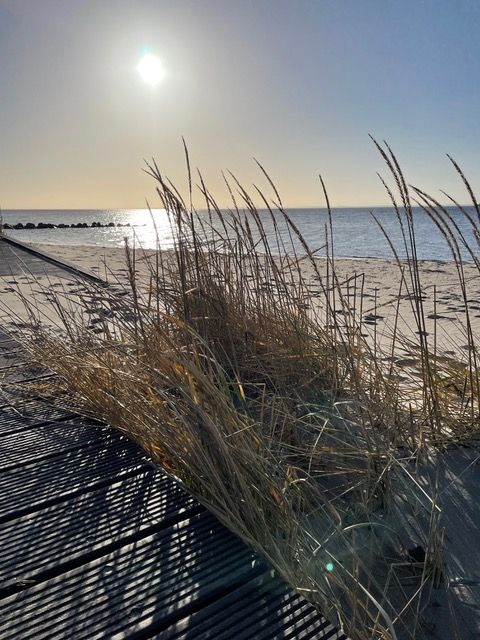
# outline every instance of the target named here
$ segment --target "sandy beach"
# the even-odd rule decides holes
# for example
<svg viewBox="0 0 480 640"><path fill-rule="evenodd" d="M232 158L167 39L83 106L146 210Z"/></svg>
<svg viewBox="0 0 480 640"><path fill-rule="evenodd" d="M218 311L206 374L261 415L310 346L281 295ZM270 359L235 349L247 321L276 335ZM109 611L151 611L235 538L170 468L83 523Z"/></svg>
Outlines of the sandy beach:
<svg viewBox="0 0 480 640"><path fill-rule="evenodd" d="M409 281L406 262L399 265L392 260L367 259L335 259L335 267L340 293L336 292L333 303L336 321L340 327L344 323L347 309L353 310L362 343L371 349L375 359L393 366L397 380L406 388L419 387L417 370L421 357L419 347L421 340L419 326L416 320L415 307L408 286ZM70 313L81 314L80 309L86 305L90 310L79 319L83 325L96 333L102 331L102 303L87 282L78 279L67 271L57 271L54 275L24 273L13 278L6 276L0 278L0 322L14 332L30 321L24 301L34 302L34 313L51 326L63 331L64 327L55 300ZM440 364L466 364L470 355L467 334L467 315L454 263L427 261L421 263L420 272L426 339L430 350ZM125 249L106 247L38 245L31 244L33 248L105 280L124 295L131 295ZM306 283L304 304L310 314L318 316L320 324L331 322L325 310L325 298L318 275L326 282L327 260L318 258L315 267L306 259L302 259L302 276ZM480 276L475 266L466 264L464 270L467 293L468 317L474 339L480 338ZM137 250L135 257L135 270L138 287L148 293L152 281L151 270L155 268L155 250ZM174 254L170 251L164 251L162 259L173 264ZM271 287L268 277L259 287ZM401 269L405 270L405 280L401 286ZM84 302L78 305L80 296Z"/></svg>
<svg viewBox="0 0 480 640"><path fill-rule="evenodd" d="M411 298L405 284L400 288L400 273L398 264L394 260L366 259L336 259L335 263L343 294L359 312L364 321L362 329L366 335L374 336L387 349L398 311L397 330L417 343L418 333ZM465 328L466 312L458 282L458 274L454 263L423 261L421 267L422 296L426 319L426 329L431 346L435 340L438 354L445 357L464 356L466 347ZM127 284L128 280L125 253L122 248L78 246L31 245L61 260L78 266L109 281ZM467 264L464 268L468 291L468 301L473 335L480 336L480 275L475 267ZM317 307L319 290L314 271L307 259L302 264L306 281L311 285L311 307ZM153 256L155 251L138 251L136 265L139 279L147 281L149 273L144 256ZM326 260L318 259L317 264L321 275L326 276Z"/></svg>
<svg viewBox="0 0 480 640"><path fill-rule="evenodd" d="M439 590L423 615L432 632L430 637L440 640L451 640L437 620L444 620L448 630L448 610L453 600L457 609L458 622L466 637L474 637L475 629L480 628L480 620L473 605L477 601L480 582L480 557L474 550L480 519L474 507L478 486L478 447L449 451L442 457L439 498L443 511L443 524L446 528L445 550L449 568L450 591ZM360 310L364 322L362 330L367 338L376 338L388 352L396 316L398 329L415 343L418 339L412 304L406 290L399 291L399 267L394 261L371 259L338 259L336 265L343 296L355 298L353 302ZM427 319L428 340L435 340L439 356L455 359L465 357L465 310L459 289L455 264L423 261L421 268L423 302ZM67 292L65 299L70 308L75 308L77 296L88 296L88 285L67 272L59 276L26 274L0 277L1 300L0 321L14 331L23 321L28 321L19 292L30 300L35 293L45 316L52 323L58 322L58 316L51 303L55 292ZM128 286L128 272L124 250L119 248L63 247L36 245L38 249L54 257L79 267L123 288ZM480 334L480 278L473 266L465 266L465 277L468 284L472 329L476 336ZM139 282L149 282L147 259L155 256L152 250L137 253L135 265ZM311 265L305 260L304 276L311 289L310 306L315 309L319 295L318 282ZM408 368L415 364L415 352L400 349L394 354L398 366ZM428 491L432 466L428 463L417 468L417 480ZM92 315L85 320L87 326L95 327L95 301L92 296ZM458 509L469 522L467 528L458 529ZM319 259L317 265L322 278L326 271L326 261ZM357 288L351 284L356 278Z"/></svg>

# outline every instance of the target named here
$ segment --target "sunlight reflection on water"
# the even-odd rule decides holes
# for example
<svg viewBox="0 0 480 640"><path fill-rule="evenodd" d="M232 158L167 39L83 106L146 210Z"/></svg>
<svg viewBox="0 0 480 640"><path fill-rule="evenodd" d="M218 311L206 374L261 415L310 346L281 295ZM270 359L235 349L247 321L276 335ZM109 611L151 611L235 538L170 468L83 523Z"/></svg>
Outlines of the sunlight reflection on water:
<svg viewBox="0 0 480 640"><path fill-rule="evenodd" d="M173 236L167 213L162 209L151 210L155 224L148 209L109 209L105 210L61 210L51 211L43 210L3 211L2 216L5 223L11 224L32 222L36 223L69 224L84 222L90 225L94 222L119 224L131 226L78 229L23 230L8 232L15 238L23 242L59 245L122 247L126 236L133 244L134 236L136 245L148 249L156 248L156 227L161 247L167 249L173 247ZM392 258L392 253L385 238L371 216L372 209L360 208L345 208L333 210L335 252L338 257L365 257ZM447 260L451 258L446 242L431 220L422 211L416 210L415 217L419 259ZM327 212L323 209L292 209L289 214L313 250L317 250L325 244L325 226L327 222ZM401 257L405 255L398 222L392 208L374 208L374 212L384 227L389 237L397 248ZM265 227L267 237L273 252L278 252L271 216L264 210L260 215ZM467 238L473 242L472 228L462 216L452 209L452 215ZM292 251L291 237L282 216L278 215L278 224L288 253ZM303 253L301 243L293 237L293 244L297 252ZM213 222L220 232L224 233L219 221ZM474 219L476 215L472 207L466 207ZM201 216L206 223L209 215L204 211ZM325 251L321 249L317 255L324 255ZM254 225L250 219L252 230Z"/></svg>

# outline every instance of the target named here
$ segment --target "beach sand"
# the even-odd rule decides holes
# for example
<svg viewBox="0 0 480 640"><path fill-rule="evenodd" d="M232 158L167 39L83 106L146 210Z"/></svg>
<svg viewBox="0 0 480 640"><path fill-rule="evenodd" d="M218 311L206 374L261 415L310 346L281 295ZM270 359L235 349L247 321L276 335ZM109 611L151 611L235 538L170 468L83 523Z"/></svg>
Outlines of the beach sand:
<svg viewBox="0 0 480 640"><path fill-rule="evenodd" d="M467 447L450 449L440 455L439 490L438 502L443 509L442 524L445 528L445 557L448 570L449 589L436 589L429 605L423 612L423 617L431 631L429 639L450 640L455 637L450 615L455 611L460 639L480 638L480 549L479 545L480 513L476 506L480 490L480 447L473 442ZM411 302L404 288L399 298L399 267L393 261L372 259L337 259L336 267L345 297L355 297L365 323L362 329L367 336L377 337L388 352L398 307L398 329L418 343L418 334ZM465 309L459 287L455 265L450 263L422 262L421 267L423 302L427 318L426 329L430 343L435 337L438 353L446 357L466 358ZM24 314L22 304L14 294L14 289L18 287L26 298L35 293L43 299L47 316L56 319L50 303L52 290L69 290L69 302L74 308L76 295L88 290L69 273L60 277L42 276L35 281L28 275L17 276L14 283L11 277L0 278L1 309L0 324L10 323L12 329ZM44 245L37 247L51 255L80 267L112 282L127 285L128 275L124 249ZM476 269L466 265L465 272L473 333L480 337L480 278ZM431 484L432 464L416 468L417 481L428 489ZM312 295L309 304L315 308L319 285L314 279L312 267L305 260L305 277L311 280ZM414 352L404 348L394 355L399 364L408 368L416 357ZM136 263L139 277L148 280L148 271L143 253L139 252ZM325 260L318 260L318 268L323 275L326 270ZM17 315L9 320L6 310L10 305ZM356 278L358 286L352 289L352 277Z"/></svg>
<svg viewBox="0 0 480 640"><path fill-rule="evenodd" d="M368 259L336 259L335 264L344 295L360 312L364 322L362 329L366 335L374 336L387 351L398 311L397 330L414 342L418 342L418 330L411 298L405 285L400 289L400 272L398 264L394 260ZM457 270L454 264L429 261L423 261L421 265L422 294L429 342L433 345L434 338L438 354L447 357L451 356L464 357L466 348L466 312L458 282ZM122 248L82 247L71 246L35 245L41 250L64 261L72 263L103 278L124 284L128 283L125 253ZM473 334L480 338L480 274L473 265L464 265L465 277L468 287L468 300ZM312 266L308 260L302 260L304 275L312 290L310 305L314 309L319 299L319 289ZM153 256L154 251L139 251L136 267L140 279L148 277L148 270L143 255ZM322 276L326 275L326 261L318 258L317 265Z"/></svg>

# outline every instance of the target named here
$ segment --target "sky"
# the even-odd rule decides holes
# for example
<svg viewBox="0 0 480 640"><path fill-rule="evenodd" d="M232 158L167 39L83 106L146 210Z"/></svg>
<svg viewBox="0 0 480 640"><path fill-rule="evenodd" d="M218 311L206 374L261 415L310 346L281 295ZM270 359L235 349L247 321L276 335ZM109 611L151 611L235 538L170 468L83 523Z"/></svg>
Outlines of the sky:
<svg viewBox="0 0 480 640"><path fill-rule="evenodd" d="M318 175L323 175L333 206L374 206L388 202L375 172L387 173L367 134L391 143L410 182L436 195L441 187L466 202L461 186L446 157L452 153L480 192L480 1L471 0L0 0L0 204L2 208L126 208L158 205L153 180L142 171L145 159L155 158L162 171L184 192L187 184L182 137L187 141L192 166L199 169L222 206L228 200L220 171L231 170L248 189L254 183L263 188L267 184L252 159L257 158L268 170L288 207L324 206ZM146 48L161 59L166 74L155 88L143 81L136 66Z"/></svg>

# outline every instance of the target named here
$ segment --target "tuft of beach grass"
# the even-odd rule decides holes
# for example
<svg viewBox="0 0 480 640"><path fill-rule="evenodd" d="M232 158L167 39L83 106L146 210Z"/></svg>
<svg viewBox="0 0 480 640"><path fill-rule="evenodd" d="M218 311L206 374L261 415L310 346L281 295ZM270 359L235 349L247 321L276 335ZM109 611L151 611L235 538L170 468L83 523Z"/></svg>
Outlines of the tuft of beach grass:
<svg viewBox="0 0 480 640"><path fill-rule="evenodd" d="M357 639L424 637L422 612L433 586L449 579L442 555L443 531L435 472L428 487L420 485L414 471L427 460L435 468L435 451L478 434L480 387L477 343L469 318L469 284L464 271L465 252L479 271L478 253L480 214L473 192L456 162L452 161L473 201L478 220L452 200L474 230L477 246L470 245L447 208L418 188L409 186L391 149L374 141L389 171L394 187L382 178L401 230L406 261L374 215L371 221L382 229L398 266L398 291L410 299L416 332L405 336L398 326L398 306L387 351L375 332L365 338L362 275L343 280L336 266L333 216L324 181L320 181L329 211L324 248L327 257L322 265L283 205L278 192L262 165L258 166L271 192L270 197L256 187L251 195L234 176L224 176L232 201L230 211L220 208L199 174L197 187L206 212L193 207L194 180L186 151L189 192L185 198L163 175L154 161L145 168L155 181L162 207L167 211L175 242L174 251L164 251L157 236L158 252L142 256L149 277L138 279L138 248L124 245L129 287L127 295L119 295L119 283L111 280L109 288L90 284L74 305L63 304L61 291L55 297L59 325L52 331L32 301L24 299L31 321L22 338L38 360L60 376L64 389L83 410L115 427L139 444L150 457L178 480L251 547L263 555L292 586L317 605L324 615ZM465 309L465 359L441 358L434 337L428 335L420 265L417 255L413 202L421 207L434 222L450 248ZM417 356L406 377L399 375L396 355L406 350ZM102 311L94 330L85 320L93 299ZM273 237L267 233L265 219L274 226Z"/></svg>

